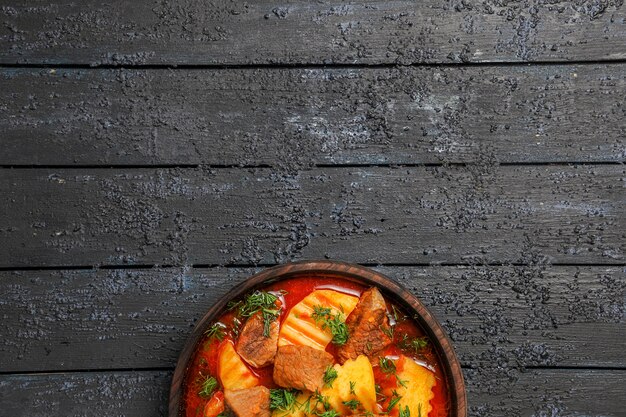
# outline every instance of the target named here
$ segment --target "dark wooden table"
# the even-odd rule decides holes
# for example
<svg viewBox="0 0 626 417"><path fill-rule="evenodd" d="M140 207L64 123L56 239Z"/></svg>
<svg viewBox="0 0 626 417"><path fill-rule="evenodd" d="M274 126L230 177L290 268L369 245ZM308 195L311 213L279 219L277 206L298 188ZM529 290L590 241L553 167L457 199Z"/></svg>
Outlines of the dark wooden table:
<svg viewBox="0 0 626 417"><path fill-rule="evenodd" d="M465 371L471 416L626 416L625 177L626 139L626 7L621 0L533 1L320 1L134 0L118 1L0 0L0 416L150 416L166 414L168 385L179 352L194 323L217 298L263 266L301 259L328 258L370 265L403 283L432 309L452 337Z"/></svg>

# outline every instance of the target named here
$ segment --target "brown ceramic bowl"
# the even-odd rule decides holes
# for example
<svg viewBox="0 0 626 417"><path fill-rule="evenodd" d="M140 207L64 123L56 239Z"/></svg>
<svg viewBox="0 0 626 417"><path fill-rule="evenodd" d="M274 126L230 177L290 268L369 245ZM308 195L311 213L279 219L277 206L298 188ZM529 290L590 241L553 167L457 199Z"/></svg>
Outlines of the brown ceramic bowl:
<svg viewBox="0 0 626 417"><path fill-rule="evenodd" d="M466 395L462 371L449 339L439 323L428 309L412 294L390 278L371 269L352 264L334 261L323 260L291 263L270 268L254 275L234 288L211 307L204 317L198 322L180 354L171 385L169 403L169 417L183 416L183 381L194 352L204 333L212 323L220 317L225 310L228 302L238 299L253 290L262 288L270 283L303 275L333 277L356 282L368 286L376 286L382 291L384 296L409 313L413 313L414 318L431 340L441 365L450 397L449 417L467 417Z"/></svg>

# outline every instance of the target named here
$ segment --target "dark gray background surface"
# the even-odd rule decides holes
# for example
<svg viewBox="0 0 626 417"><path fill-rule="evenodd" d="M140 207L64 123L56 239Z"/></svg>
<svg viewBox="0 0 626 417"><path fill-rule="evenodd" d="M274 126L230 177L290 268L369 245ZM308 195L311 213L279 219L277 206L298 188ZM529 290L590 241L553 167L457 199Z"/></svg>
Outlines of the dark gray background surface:
<svg viewBox="0 0 626 417"><path fill-rule="evenodd" d="M539 1L358 1L348 2L187 0L39 1L0 0L0 416L165 416L168 386L178 353L197 319L226 291L262 267L299 259L331 258L368 265L401 282L429 306L451 336L464 369L471 416L626 416L625 162L626 158L626 7L621 0Z"/></svg>

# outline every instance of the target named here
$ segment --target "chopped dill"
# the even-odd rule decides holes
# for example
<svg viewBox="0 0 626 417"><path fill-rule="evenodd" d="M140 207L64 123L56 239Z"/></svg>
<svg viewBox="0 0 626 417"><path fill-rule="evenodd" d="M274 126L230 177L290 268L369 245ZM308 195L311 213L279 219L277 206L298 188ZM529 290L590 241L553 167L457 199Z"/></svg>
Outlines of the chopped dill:
<svg viewBox="0 0 626 417"><path fill-rule="evenodd" d="M392 397L391 397L386 411L389 412L395 407L402 397L394 390L393 389Z"/></svg>
<svg viewBox="0 0 626 417"><path fill-rule="evenodd" d="M329 365L324 374L323 379L325 385L332 388L332 384L337 377L338 377L338 373L336 369L331 365Z"/></svg>
<svg viewBox="0 0 626 417"><path fill-rule="evenodd" d="M392 309L393 317L396 322L400 322L406 320L407 317L401 312L393 305L392 304Z"/></svg>
<svg viewBox="0 0 626 417"><path fill-rule="evenodd" d="M357 400L355 399L354 399L347 401L343 401L342 404L346 406L351 410L353 410L353 411L357 409L361 403Z"/></svg>
<svg viewBox="0 0 626 417"><path fill-rule="evenodd" d="M375 384L376 401L379 402L384 402L386 398L386 396L382 393L382 389L380 385L379 384Z"/></svg>
<svg viewBox="0 0 626 417"><path fill-rule="evenodd" d="M207 330L203 333L209 338L215 338L220 341L224 340L225 335L224 330L226 327L225 325L219 322L216 322Z"/></svg>
<svg viewBox="0 0 626 417"><path fill-rule="evenodd" d="M394 335L395 326L386 326L380 325L379 327L381 331L391 339L393 339Z"/></svg>
<svg viewBox="0 0 626 417"><path fill-rule="evenodd" d="M219 386L218 381L212 376L207 376L201 383L201 387L198 393L199 397L209 398L213 393Z"/></svg>
<svg viewBox="0 0 626 417"><path fill-rule="evenodd" d="M408 335L404 334L402 338L398 343L398 347L405 351L411 351L416 354L419 353L428 346L429 343L427 337L420 337L410 338Z"/></svg>
<svg viewBox="0 0 626 417"><path fill-rule="evenodd" d="M410 417L410 411L408 406L405 406L405 408L399 407L399 417ZM418 409L419 413L419 416L417 417L421 417L421 403Z"/></svg>
<svg viewBox="0 0 626 417"><path fill-rule="evenodd" d="M329 328L332 335L332 343L339 346L343 345L347 342L349 335L348 329L345 323L345 319L341 313L333 315L330 308L321 306L313 306L314 311L311 316L315 321L317 323L321 325L321 329Z"/></svg>
<svg viewBox="0 0 626 417"><path fill-rule="evenodd" d="M349 390L350 394L355 395L356 395L355 390L356 382L354 381L349 381Z"/></svg>
<svg viewBox="0 0 626 417"><path fill-rule="evenodd" d="M407 388L407 383L410 381L406 380L402 380L397 374L396 377L396 378L399 385L405 388Z"/></svg>
<svg viewBox="0 0 626 417"><path fill-rule="evenodd" d="M270 389L270 410L277 410L287 412L294 412L297 405L296 397L301 391L290 389Z"/></svg>
<svg viewBox="0 0 626 417"><path fill-rule="evenodd" d="M281 309L276 307L277 296L271 293L262 291L256 291L246 297L245 300L233 303L229 303L228 308L230 310L237 308L239 315L243 317L249 317L258 312L261 312L264 324L264 329L263 334L266 338L270 336L271 323L278 318Z"/></svg>
<svg viewBox="0 0 626 417"><path fill-rule="evenodd" d="M330 410L331 407L327 396L322 395L319 391L316 391L313 397L315 401L316 402L314 407L313 408L317 409L320 404L324 409L325 410Z"/></svg>
<svg viewBox="0 0 626 417"><path fill-rule="evenodd" d="M380 357L379 360L379 365L381 369L384 373L390 374L396 372L396 366L393 360L384 357Z"/></svg>
<svg viewBox="0 0 626 417"><path fill-rule="evenodd" d="M319 412L316 413L317 416L322 417L339 417L341 416L337 411L333 410L328 410L321 413Z"/></svg>

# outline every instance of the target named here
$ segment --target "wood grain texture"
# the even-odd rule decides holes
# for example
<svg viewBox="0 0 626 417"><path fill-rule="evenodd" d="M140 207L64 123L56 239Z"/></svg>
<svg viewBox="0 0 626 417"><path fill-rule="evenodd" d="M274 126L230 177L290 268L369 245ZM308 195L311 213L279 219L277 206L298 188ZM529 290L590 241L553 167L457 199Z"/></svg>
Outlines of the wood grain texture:
<svg viewBox="0 0 626 417"><path fill-rule="evenodd" d="M97 415L116 416L167 416L167 390L169 383L170 373L166 371L153 371L151 372L105 372L0 376L0 405L3 415L12 416L46 417L51 416L93 416Z"/></svg>
<svg viewBox="0 0 626 417"><path fill-rule="evenodd" d="M403 168L318 168L291 174L271 169L41 169L0 171L0 211L7 214L0 219L0 267L118 264L158 264L162 265L275 263L304 258L330 258L359 263L500 262L524 262L524 252L536 250L553 262L620 264L624 262L624 167L620 165L534 166L495 166L489 163L466 166Z"/></svg>
<svg viewBox="0 0 626 417"><path fill-rule="evenodd" d="M173 367L194 325L219 298L256 271L252 268L168 269L161 270L105 270L0 272L0 279L0 333L5 336L0 344L0 372ZM536 255L534 264L522 267L386 267L378 269L407 288L431 310L450 336L462 364L478 372L501 377L533 366L626 367L622 344L625 337L625 312L626 276L624 267L551 267Z"/></svg>
<svg viewBox="0 0 626 417"><path fill-rule="evenodd" d="M169 371L144 371L140 372L112 372L68 373L33 375L0 375L0 406L7 415L37 417L85 416L94 415L95 410L100 414L131 417L166 416L167 391L171 375ZM522 417L567 415L578 416L624 417L623 402L626 391L623 383L626 371L604 370L560 370L546 369L518 373L502 379L494 380L468 369L467 374L470 415L475 417L498 416Z"/></svg>
<svg viewBox="0 0 626 417"><path fill-rule="evenodd" d="M433 0L417 2L402 0L389 2L362 0L355 2L312 2L301 0L280 3L267 0L248 2L218 0L208 3L197 0L127 1L115 0L104 3L94 0L69 3L56 0L36 1L2 0L0 11L3 24L0 28L0 63L32 63L110 65L168 64L348 63L370 64L381 63L501 62L624 59L626 55L623 0L571 2L567 1L545 2L527 0L511 2L489 0L479 3L464 1L441 2Z"/></svg>
<svg viewBox="0 0 626 417"><path fill-rule="evenodd" d="M557 66L369 69L287 69L169 70L71 70L3 69L0 73L0 129L3 133L0 165L152 164L269 165L299 168L314 164L396 164L474 162L487 159L503 162L581 162L626 161L626 64Z"/></svg>

